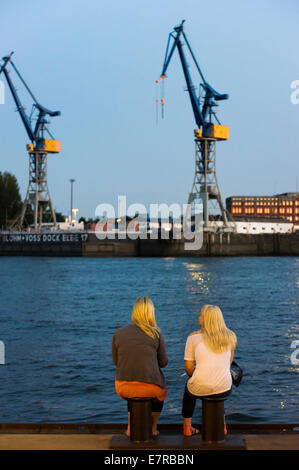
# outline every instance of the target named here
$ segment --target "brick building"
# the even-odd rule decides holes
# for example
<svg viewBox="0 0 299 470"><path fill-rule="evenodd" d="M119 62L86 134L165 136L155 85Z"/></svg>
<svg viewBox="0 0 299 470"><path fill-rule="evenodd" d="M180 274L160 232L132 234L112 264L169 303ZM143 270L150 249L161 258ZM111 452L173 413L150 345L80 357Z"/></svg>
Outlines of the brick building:
<svg viewBox="0 0 299 470"><path fill-rule="evenodd" d="M299 225L299 192L290 192L271 196L233 196L226 199L226 209L234 216L259 217L264 217L274 218L272 217L282 218L287 220L295 225Z"/></svg>

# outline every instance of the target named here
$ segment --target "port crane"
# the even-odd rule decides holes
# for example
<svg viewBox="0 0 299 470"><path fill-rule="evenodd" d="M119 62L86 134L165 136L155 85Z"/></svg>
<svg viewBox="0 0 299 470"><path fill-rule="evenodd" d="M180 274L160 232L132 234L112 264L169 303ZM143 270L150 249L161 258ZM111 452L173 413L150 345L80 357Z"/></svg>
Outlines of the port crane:
<svg viewBox="0 0 299 470"><path fill-rule="evenodd" d="M47 127L48 122L48 117L55 117L61 115L60 111L52 111L44 107L38 102L12 60L13 51L11 54L2 58L3 62L0 66L0 76L3 72L15 103L16 107L31 143L27 145L27 149L29 156L29 182L27 191L20 216L14 222L11 227L17 226L22 229L24 222L24 218L28 207L33 208L34 218L34 229L42 228L43 220L47 215L47 221L56 227L56 217L53 205L51 200L47 182L47 153L54 154L59 153L61 149L60 141L54 139ZM28 116L21 102L16 89L10 75L8 68L9 64L11 66L24 86L33 101L31 116ZM36 120L35 125L33 125L33 120Z"/></svg>
<svg viewBox="0 0 299 470"><path fill-rule="evenodd" d="M218 93L205 79L194 54L184 31L184 24L185 20L183 20L180 25L176 26L173 31L169 34L162 72L156 83L166 78L166 73L175 50L177 48L181 63L194 116L197 127L194 131L195 143L195 174L191 191L189 195L188 204L193 210L196 203L203 205L203 216L204 228L207 232L211 230L210 217L210 213L220 208L223 222L224 228L228 229L228 222L227 213L223 204L216 175L216 141L227 140L229 136L229 131L228 126L221 125L218 119L214 108L218 106L217 102L228 99L230 95ZM197 96L195 85L194 87L192 80L184 49L183 40L189 52L201 79L200 88ZM162 107L165 99L161 99Z"/></svg>

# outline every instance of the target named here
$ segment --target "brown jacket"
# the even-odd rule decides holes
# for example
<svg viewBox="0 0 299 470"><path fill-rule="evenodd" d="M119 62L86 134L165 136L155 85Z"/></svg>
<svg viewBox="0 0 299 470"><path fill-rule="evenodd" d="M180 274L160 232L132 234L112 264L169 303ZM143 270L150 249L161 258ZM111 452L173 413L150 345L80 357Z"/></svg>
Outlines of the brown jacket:
<svg viewBox="0 0 299 470"><path fill-rule="evenodd" d="M167 365L168 361L164 339L161 333L159 338L155 337L154 340L137 326L133 324L117 329L112 340L112 355L113 361L116 366L116 380L125 381L139 381L154 384L164 388L166 387L166 382L161 369Z"/></svg>

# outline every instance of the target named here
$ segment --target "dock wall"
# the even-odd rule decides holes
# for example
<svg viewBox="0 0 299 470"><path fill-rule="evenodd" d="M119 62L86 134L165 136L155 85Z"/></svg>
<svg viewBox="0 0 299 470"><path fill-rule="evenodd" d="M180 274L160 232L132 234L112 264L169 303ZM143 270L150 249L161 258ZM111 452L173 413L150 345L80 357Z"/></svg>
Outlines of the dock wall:
<svg viewBox="0 0 299 470"><path fill-rule="evenodd" d="M76 257L185 257L218 256L290 256L299 255L299 234L266 234L252 235L225 233L204 233L202 248L194 250L186 248L185 243L191 243L186 240L164 239L153 240L149 239L114 239L98 240L95 234L89 233L63 234L65 233L43 235L41 234L22 234L0 235L0 256L53 256Z"/></svg>

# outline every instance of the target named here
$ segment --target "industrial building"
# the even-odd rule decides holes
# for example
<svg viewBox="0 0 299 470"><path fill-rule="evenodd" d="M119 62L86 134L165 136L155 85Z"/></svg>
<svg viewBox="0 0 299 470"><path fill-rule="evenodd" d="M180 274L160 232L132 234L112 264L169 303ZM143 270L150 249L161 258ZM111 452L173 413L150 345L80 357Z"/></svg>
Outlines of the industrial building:
<svg viewBox="0 0 299 470"><path fill-rule="evenodd" d="M267 219L284 219L293 224L293 226L299 226L299 192L288 192L286 193L269 196L233 196L226 199L226 210L234 217L250 217L256 220L259 218Z"/></svg>
<svg viewBox="0 0 299 470"><path fill-rule="evenodd" d="M255 235L264 234L276 234L274 233L286 234L294 232L294 227L293 223L285 219L280 218L264 217L241 217L235 216L234 221L228 222L232 227L236 233L243 234L251 234ZM219 231L223 226L223 221L220 220L216 221L212 221L211 224L215 229L215 231Z"/></svg>

